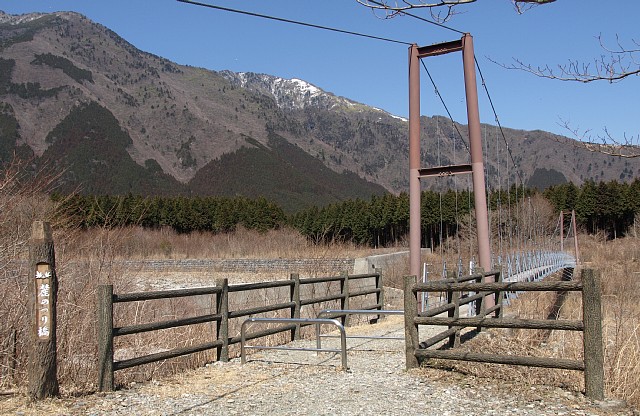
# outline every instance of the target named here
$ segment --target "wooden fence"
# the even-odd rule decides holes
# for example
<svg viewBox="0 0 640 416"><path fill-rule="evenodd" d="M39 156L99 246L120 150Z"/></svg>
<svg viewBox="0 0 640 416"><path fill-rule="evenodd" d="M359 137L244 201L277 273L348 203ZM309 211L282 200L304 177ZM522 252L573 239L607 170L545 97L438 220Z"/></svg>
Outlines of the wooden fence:
<svg viewBox="0 0 640 416"><path fill-rule="evenodd" d="M100 285L97 292L98 312L98 391L112 391L114 387L114 371L202 351L213 349L217 349L217 360L224 361L229 360L229 345L241 343L241 334L230 334L230 320L277 311L288 311L287 315L291 318L300 318L304 307L338 301L341 309L349 309L352 298L370 295L375 295L375 303L368 305L360 305L360 309L383 309L384 301L382 274L380 269L371 274L349 275L345 274L333 277L301 278L296 274L292 274L289 280L229 285L227 279L216 280L216 286L199 288L144 292L124 294L113 294L113 285ZM216 322L216 330L210 342L137 357L114 362L114 338L120 336L204 323ZM215 313L164 321L118 327L114 327L114 304L152 300L188 297L203 295L215 296ZM230 309L229 294L236 292L251 292L261 289L289 287L288 302L270 303L263 306L240 309ZM291 340L299 339L301 325L292 324L246 334L246 340L262 337L289 331ZM321 284L327 285L326 295L316 297L315 287ZM339 282L339 291L330 292L331 282ZM342 317L342 324L347 326L349 317L346 315ZM349 283L360 280L361 284Z"/></svg>
<svg viewBox="0 0 640 416"><path fill-rule="evenodd" d="M407 369L419 366L421 361L432 358L565 369L584 371L586 396L596 400L604 400L604 381L601 318L600 276L592 270L583 270L580 281L538 282L512 282L480 283L481 278L490 275L498 276L499 272L492 272L461 279L457 282L453 279L427 283L417 283L414 276L405 277L405 321L406 363ZM583 331L583 360L576 360L464 352L455 349L445 350L427 348L449 337L449 346L453 347L459 344L456 336L463 327L492 328L508 328ZM497 312L504 292L519 292L523 291L555 291L559 292L578 291L582 292L583 320L544 320L502 318L498 312L495 317L488 317L490 312ZM495 307L474 317L460 318L459 308L462 304L470 302L473 297L469 297L463 301L459 294L465 292L476 292L475 297L482 297L493 292L497 301ZM444 292L449 292L449 303L436 309L421 313L417 313L417 297L419 292ZM418 339L418 325L440 325L450 327L447 331L422 343ZM438 317L434 315L449 311L448 317ZM478 280L471 284L469 280Z"/></svg>

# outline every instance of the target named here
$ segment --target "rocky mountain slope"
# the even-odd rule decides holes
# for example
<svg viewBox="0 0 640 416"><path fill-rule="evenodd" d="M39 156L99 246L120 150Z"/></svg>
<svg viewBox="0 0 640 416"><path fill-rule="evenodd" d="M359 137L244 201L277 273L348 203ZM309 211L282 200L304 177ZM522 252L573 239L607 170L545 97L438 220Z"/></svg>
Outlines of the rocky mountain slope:
<svg viewBox="0 0 640 416"><path fill-rule="evenodd" d="M64 191L79 190L86 193L123 193L205 195L264 195L292 209L390 191L397 192L407 190L407 120L332 94L299 79L288 80L262 74L215 71L179 65L139 50L107 28L73 12L14 16L0 13L0 162L7 163L15 154L33 159L40 167L65 169L59 189ZM640 173L640 161L619 159L589 152L573 145L571 140L540 131L528 132L504 129L512 153L509 157L502 137L493 126L483 126L486 141L488 182L493 186L513 184L518 175L538 186L561 181L631 179ZM465 135L465 128L440 117L423 119L423 164L463 163L469 156L456 130ZM519 168L506 168L506 160L512 156Z"/></svg>

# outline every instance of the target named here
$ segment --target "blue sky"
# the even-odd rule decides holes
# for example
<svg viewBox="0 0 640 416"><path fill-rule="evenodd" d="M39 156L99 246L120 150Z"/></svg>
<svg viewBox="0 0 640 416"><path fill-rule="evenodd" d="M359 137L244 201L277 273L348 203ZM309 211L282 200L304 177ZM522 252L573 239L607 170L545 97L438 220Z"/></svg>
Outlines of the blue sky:
<svg viewBox="0 0 640 416"><path fill-rule="evenodd" d="M181 3L174 0L47 1L23 0L0 0L0 10L13 14L67 10L79 12L113 30L140 49L165 57L178 63L218 70L248 71L306 80L327 91L403 116L408 114L407 46L303 27ZM638 77L632 77L615 84L603 82L587 84L545 80L523 72L504 69L488 60L510 63L514 57L534 65L554 65L567 63L569 59L589 63L604 53L595 37L601 34L610 47L616 47L616 34L626 46L633 47L632 39L640 42L640 35L635 28L640 14L640 1L615 2L615 7L604 6L602 0L560 0L518 16L509 0L480 0L458 9L460 13L446 25L473 35L476 55L502 125L508 127L528 130L539 129L565 135L570 134L560 124L564 121L580 131L591 130L593 136L601 135L605 127L615 136L637 136L640 131L638 108ZM203 2L415 43L421 46L460 38L460 34L407 17L382 20L354 0L211 0ZM461 58L460 54L429 58L425 62L456 121L466 123ZM425 74L422 70L422 114L446 114ZM480 88L480 114L483 122L495 123L484 92ZM413 11L425 17L428 13Z"/></svg>

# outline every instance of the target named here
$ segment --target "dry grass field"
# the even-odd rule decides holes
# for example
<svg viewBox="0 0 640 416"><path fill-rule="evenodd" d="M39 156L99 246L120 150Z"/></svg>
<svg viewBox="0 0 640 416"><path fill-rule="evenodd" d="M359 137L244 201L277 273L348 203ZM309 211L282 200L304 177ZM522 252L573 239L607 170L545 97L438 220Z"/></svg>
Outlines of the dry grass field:
<svg viewBox="0 0 640 416"><path fill-rule="evenodd" d="M294 231L284 229L261 234L244 230L222 235L197 234L181 235L165 230L148 231L139 228L79 230L68 224L53 223L56 263L60 283L58 301L58 330L59 378L63 394L77 394L96 390L95 293L97 284L113 284L116 293L137 291L141 279L154 279L127 265L122 259L253 258L350 258L371 255L373 250L346 244L314 245ZM580 236L582 266L601 270L603 293L606 386L608 396L623 399L633 406L640 406L640 302L635 298L640 288L640 240L633 237L609 241L590 236ZM40 194L42 187L34 186L11 189L16 179L5 175L0 181L0 281L3 289L0 295L0 391L23 390L26 378L26 330L30 323L25 322L28 245L31 224L34 220L51 218L55 209ZM551 333L548 337L523 333L489 331L474 341L480 348L514 353L535 351L536 355L557 355L566 358L580 358L582 339L574 334ZM159 318L168 319L211 310L211 300L202 299L194 304L183 300L142 302L116 313L116 322L139 323ZM494 366L456 365L459 370L484 375L541 383L551 383L574 389L581 389L581 374L551 370L525 370ZM211 325L201 324L190 327L159 332L151 343L148 337L124 338L117 347L125 353L142 349L164 349L191 345L211 333ZM124 384L136 380L147 380L201 365L213 358L211 353L202 353L121 372L118 382ZM522 317L540 317L554 301L551 297L535 296L516 299L507 310ZM561 318L577 318L581 315L580 300L570 296L561 311ZM384 271L389 283L395 286L407 269L406 264L397 264ZM249 278L241 274L231 276L239 281L285 279L288 275L254 275ZM267 297L276 295L265 292L256 302L264 302ZM433 255L426 260L437 264L437 258ZM315 270L318 275L335 271ZM207 278L225 277L212 274Z"/></svg>
<svg viewBox="0 0 640 416"><path fill-rule="evenodd" d="M137 271L128 269L119 261L125 258L194 258L229 257L277 258L282 257L305 258L357 257L371 254L371 250L347 245L313 246L294 232L286 230L262 234L241 230L234 234L219 236L195 235L179 235L166 231L145 231L139 229L97 230L56 236L56 250L60 280L59 313L59 347L60 361L59 376L63 390L68 393L95 390L95 334L94 315L95 285L102 283L113 283L117 292L138 291L136 281ZM640 287L638 263L640 256L640 240L629 238L606 242L590 236L580 236L583 267L592 267L602 271L606 379L608 396L624 399L637 407L640 403L640 305L634 297ZM13 389L24 384L24 285L17 279L9 279L5 273L4 284L11 289L2 292L2 351L2 378L0 385L1 389ZM494 331L478 336L465 348L478 348L487 351L581 359L582 349L581 335L557 331L545 337L530 331ZM582 374L570 371L520 368L462 363L448 364L460 371L533 383L549 383L576 390L582 389ZM203 324L176 330L161 331L152 342L146 337L124 337L117 346L123 356L142 350L172 348L193 344L214 328ZM165 319L203 312L212 307L203 300L196 305L184 300L144 302L120 312L116 320L139 323L160 318ZM150 379L199 365L213 359L212 353L199 353L191 356L148 365L119 373L119 384ZM542 318L554 300L551 294L534 294L513 300L506 313L531 318ZM561 318L578 319L581 315L580 298L571 294L561 310ZM400 263L384 274L391 280L398 280L406 266ZM249 279L284 279L289 276L253 276ZM250 278L239 273L232 277L245 282ZM14 332L17 342L12 345ZM254 303L266 299L253 299ZM265 293L266 297L278 295Z"/></svg>
<svg viewBox="0 0 640 416"><path fill-rule="evenodd" d="M151 280L174 281L191 286L214 285L216 278L228 278L230 283L289 279L289 273L230 273L213 270L193 276L180 270L164 270L160 275L147 273L123 261L152 259L285 258L327 259L366 256L373 251L349 245L314 246L294 231L284 230L262 233L239 230L234 234L218 235L194 234L182 235L166 230L149 231L138 228L78 230L62 226L55 231L56 268L59 281L58 306L58 377L64 394L88 392L96 389L96 287L100 284L113 284L115 293L136 292L148 287ZM26 382L26 329L30 327L25 321L27 272L26 268L29 221L25 218L22 233L14 238L23 243L15 251L12 261L7 261L0 270L4 290L0 292L0 314L3 318L0 328L0 390L22 389ZM137 302L115 309L115 325L126 325L215 313L215 299L209 296ZM123 359L142 354L183 347L209 341L211 333L215 333L215 324L199 324L136 336L124 336L116 339L116 359ZM151 379L202 365L215 359L215 352L209 351L117 372L116 382L120 384ZM271 289L258 294L251 299L232 296L229 303L249 307L285 301L283 291ZM311 270L296 270L302 277L338 275L338 270Z"/></svg>
<svg viewBox="0 0 640 416"><path fill-rule="evenodd" d="M580 269L591 268L601 271L602 286L603 336L605 363L605 396L620 399L635 407L640 407L640 304L636 298L640 290L640 240L632 237L608 241L591 236L580 235L581 264L574 274L574 279L580 279ZM582 332L558 331L507 330L493 329L484 332L461 347L470 351L574 359L579 360L583 358ZM446 361L437 365L478 376L491 377L525 383L554 385L578 391L584 390L583 373L575 371ZM514 299L504 312L508 315L533 319L547 319L556 295L552 293L532 292ZM582 307L580 293L574 292L568 295L558 315L560 319L582 319Z"/></svg>

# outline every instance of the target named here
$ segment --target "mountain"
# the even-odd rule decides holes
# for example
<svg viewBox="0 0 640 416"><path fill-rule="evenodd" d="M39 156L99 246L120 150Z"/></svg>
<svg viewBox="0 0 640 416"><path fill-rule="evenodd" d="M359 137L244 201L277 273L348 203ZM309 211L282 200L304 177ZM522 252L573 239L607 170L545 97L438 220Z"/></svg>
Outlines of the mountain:
<svg viewBox="0 0 640 416"><path fill-rule="evenodd" d="M407 189L408 127L405 119L333 94L300 79L285 79L263 74L216 71L180 65L139 50L112 31L76 13L65 12L14 16L0 12L0 163L5 164L15 156L29 158L41 169L63 169L58 189L66 192L183 195L228 195L265 196L292 210L391 191L396 193ZM520 177L531 186L543 187L564 181L631 179L640 174L640 161L620 159L586 151L570 139L540 131L503 130L504 136L493 126L483 125L489 186L509 186ZM467 153L463 139L467 129L442 117L423 118L423 165L464 163ZM453 178L428 181L427 186L443 187L454 182ZM511 159L519 168L506 167Z"/></svg>

